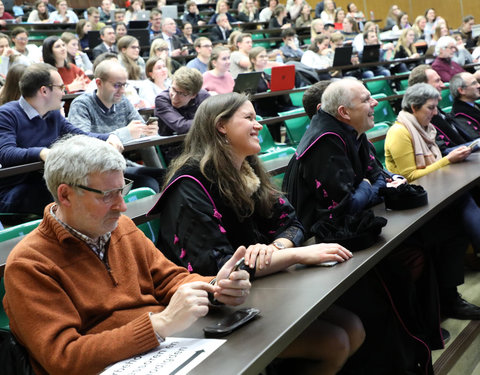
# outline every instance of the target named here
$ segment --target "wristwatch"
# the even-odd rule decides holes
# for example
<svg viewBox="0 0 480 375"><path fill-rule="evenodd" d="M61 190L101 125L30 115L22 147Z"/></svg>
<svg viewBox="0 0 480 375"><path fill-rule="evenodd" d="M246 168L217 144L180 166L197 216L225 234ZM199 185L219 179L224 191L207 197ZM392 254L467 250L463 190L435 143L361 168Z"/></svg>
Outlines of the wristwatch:
<svg viewBox="0 0 480 375"><path fill-rule="evenodd" d="M275 241L271 244L274 246L279 250L282 250L286 248L285 244L282 244L284 243L277 241Z"/></svg>

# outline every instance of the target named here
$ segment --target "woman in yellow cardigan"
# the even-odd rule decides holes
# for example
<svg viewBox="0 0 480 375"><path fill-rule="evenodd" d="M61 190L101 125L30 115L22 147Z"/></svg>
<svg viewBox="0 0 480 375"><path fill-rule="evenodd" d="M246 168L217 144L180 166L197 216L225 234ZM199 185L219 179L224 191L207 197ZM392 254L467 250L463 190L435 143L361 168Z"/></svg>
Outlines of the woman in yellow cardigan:
<svg viewBox="0 0 480 375"><path fill-rule="evenodd" d="M402 175L410 182L449 164L462 161L471 154L471 148L464 146L460 146L443 157L439 148L435 142L436 130L430 122L433 116L437 115L437 107L440 95L436 89L426 83L419 83L408 88L404 95L402 102L402 109L397 117L397 121L389 130L386 137L385 146L386 167L391 172Z"/></svg>

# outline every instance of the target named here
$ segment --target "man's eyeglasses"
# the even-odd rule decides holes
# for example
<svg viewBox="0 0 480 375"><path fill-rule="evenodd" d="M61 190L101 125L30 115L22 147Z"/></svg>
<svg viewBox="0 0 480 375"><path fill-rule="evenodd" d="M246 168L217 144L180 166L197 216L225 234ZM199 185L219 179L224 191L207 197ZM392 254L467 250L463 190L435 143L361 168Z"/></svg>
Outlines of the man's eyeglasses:
<svg viewBox="0 0 480 375"><path fill-rule="evenodd" d="M64 84L59 85L51 84L49 85L48 86L48 87L53 88L53 87L57 87L60 88L61 91L65 91L66 87Z"/></svg>
<svg viewBox="0 0 480 375"><path fill-rule="evenodd" d="M191 95L188 93L184 93L177 90L172 86L170 86L170 90L172 90L172 91L175 95L179 95L185 98Z"/></svg>
<svg viewBox="0 0 480 375"><path fill-rule="evenodd" d="M100 190L92 188L82 185L72 185L72 186L88 191L103 195L103 203L110 204L117 198L119 194L124 197L129 193L133 185L134 181L126 178L124 178L125 185L121 188L113 189L105 191Z"/></svg>
<svg viewBox="0 0 480 375"><path fill-rule="evenodd" d="M117 83L110 82L113 87L117 90L122 89L120 88L124 88L126 87L128 83L126 82L115 82Z"/></svg>
<svg viewBox="0 0 480 375"><path fill-rule="evenodd" d="M212 44L207 44L209 45L202 45L199 47L204 48L212 48L213 47Z"/></svg>

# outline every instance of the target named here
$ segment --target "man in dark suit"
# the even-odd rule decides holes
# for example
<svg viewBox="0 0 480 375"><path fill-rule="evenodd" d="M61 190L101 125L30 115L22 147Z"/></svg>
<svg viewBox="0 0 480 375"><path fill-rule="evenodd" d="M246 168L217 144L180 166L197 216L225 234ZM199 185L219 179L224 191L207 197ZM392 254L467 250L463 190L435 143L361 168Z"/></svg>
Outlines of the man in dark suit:
<svg viewBox="0 0 480 375"><path fill-rule="evenodd" d="M452 112L459 123L470 130L475 135L480 136L480 107L476 102L480 97L480 85L473 74L466 72L462 72L453 76L450 82L450 91L454 101L452 108Z"/></svg>
<svg viewBox="0 0 480 375"><path fill-rule="evenodd" d="M93 60L101 54L107 52L112 52L117 53L118 51L116 44L115 45L116 40L116 36L114 30L112 26L104 26L100 31L100 38L102 39L102 43L101 43L92 49Z"/></svg>
<svg viewBox="0 0 480 375"><path fill-rule="evenodd" d="M182 49L182 43L179 38L175 35L177 26L175 21L171 18L168 17L162 20L162 38L167 42L169 49L169 56L175 57L176 56L184 56L188 55L188 49Z"/></svg>
<svg viewBox="0 0 480 375"><path fill-rule="evenodd" d="M211 31L211 39L213 43L225 40L229 40L228 39L232 31L232 28L230 24L226 15L224 14L220 14L217 18L216 22L217 24Z"/></svg>

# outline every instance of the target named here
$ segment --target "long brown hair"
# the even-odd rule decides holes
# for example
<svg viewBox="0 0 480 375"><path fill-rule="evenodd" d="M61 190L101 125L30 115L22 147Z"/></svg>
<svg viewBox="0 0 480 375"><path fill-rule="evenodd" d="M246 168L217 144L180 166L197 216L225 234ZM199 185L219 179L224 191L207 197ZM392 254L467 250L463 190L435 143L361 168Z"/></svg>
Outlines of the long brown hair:
<svg viewBox="0 0 480 375"><path fill-rule="evenodd" d="M246 159L260 180L260 187L253 196L249 196L244 181L241 177L241 173L233 165L233 153L231 145L226 140L225 135L219 132L217 128L220 122L228 121L242 105L248 101L247 95L236 93L231 93L210 97L201 104L197 110L191 128L186 136L183 153L171 163L166 179L167 184L181 167L188 165L199 165L201 173L212 183L216 185L224 198L233 208L239 218L245 218L252 215L256 209L263 217L270 217L273 205L279 194L270 182L269 177L260 161L256 155L250 156Z"/></svg>
<svg viewBox="0 0 480 375"><path fill-rule="evenodd" d="M2 90L0 94L0 105L19 99L21 95L19 84L21 78L25 72L26 66L22 64L16 64L11 66L6 77L5 83Z"/></svg>
<svg viewBox="0 0 480 375"><path fill-rule="evenodd" d="M133 60L126 55L126 53L123 53L121 50L127 48L135 42L138 42L137 38L129 35L124 35L126 36L121 37L117 44L118 51L122 61L127 71L128 75L128 79L133 80L137 80L141 78L141 69L139 65Z"/></svg>

